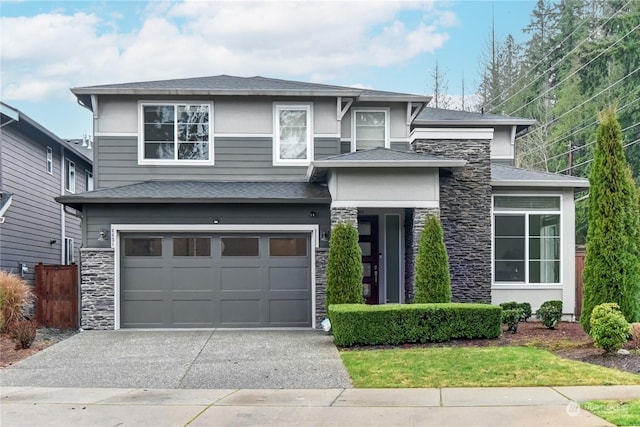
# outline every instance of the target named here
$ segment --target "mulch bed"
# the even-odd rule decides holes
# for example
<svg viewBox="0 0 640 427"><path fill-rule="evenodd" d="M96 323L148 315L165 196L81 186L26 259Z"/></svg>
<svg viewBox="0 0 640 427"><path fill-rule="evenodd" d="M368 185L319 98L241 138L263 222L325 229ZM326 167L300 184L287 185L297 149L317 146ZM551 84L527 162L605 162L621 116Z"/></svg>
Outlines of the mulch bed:
<svg viewBox="0 0 640 427"><path fill-rule="evenodd" d="M27 349L16 349L16 342L7 334L0 334L0 368L7 367L65 339L77 333L77 330L66 329L48 328L40 327L37 332L36 337L31 347Z"/></svg>

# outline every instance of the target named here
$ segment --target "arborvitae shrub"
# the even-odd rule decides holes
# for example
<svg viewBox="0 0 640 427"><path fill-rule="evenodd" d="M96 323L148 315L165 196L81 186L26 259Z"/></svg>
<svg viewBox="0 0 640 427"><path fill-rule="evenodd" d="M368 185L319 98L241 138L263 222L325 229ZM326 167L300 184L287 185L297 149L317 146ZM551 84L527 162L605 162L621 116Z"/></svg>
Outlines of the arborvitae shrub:
<svg viewBox="0 0 640 427"><path fill-rule="evenodd" d="M327 278L326 301L327 305L336 304L363 303L362 286L363 271L361 250L358 243L358 230L350 223L340 223L335 226L331 234L327 271Z"/></svg>
<svg viewBox="0 0 640 427"><path fill-rule="evenodd" d="M615 107L609 107L600 114L600 124L597 130L593 164L590 178L588 230L585 266L583 274L584 292L581 321L584 331L590 332L592 310L599 304L613 302L617 303L628 322L636 322L640 320L640 210L638 206L638 194L628 165L624 156L621 128L616 116Z"/></svg>
<svg viewBox="0 0 640 427"><path fill-rule="evenodd" d="M449 265L447 252L444 242L443 231L438 217L434 216L429 216L426 221L420 238L419 247L415 262L415 290L414 303L446 303L451 302L451 281L449 271Z"/></svg>

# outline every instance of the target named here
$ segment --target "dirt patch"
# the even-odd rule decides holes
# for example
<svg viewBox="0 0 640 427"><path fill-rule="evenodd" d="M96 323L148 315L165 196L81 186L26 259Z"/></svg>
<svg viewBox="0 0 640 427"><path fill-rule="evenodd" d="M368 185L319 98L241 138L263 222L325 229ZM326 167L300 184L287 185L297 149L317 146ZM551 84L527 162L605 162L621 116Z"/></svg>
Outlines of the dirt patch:
<svg viewBox="0 0 640 427"><path fill-rule="evenodd" d="M50 328L38 328L35 340L30 348L26 349L16 349L16 342L7 334L0 334L0 369L14 364L40 351L65 339L70 337L78 332L77 330Z"/></svg>
<svg viewBox="0 0 640 427"><path fill-rule="evenodd" d="M562 322L553 330L547 328L540 322L520 323L516 335L506 331L506 325L503 329L503 336L493 339L454 340L442 343L412 344L407 344L399 347L407 348L448 347L457 346L474 347L497 346L526 346L546 349L561 357L616 369L640 375L640 350L633 348L630 341L625 348L631 353L626 355L620 354L605 354L602 349L595 348L591 337L584 332L580 323L572 322ZM357 350L370 349L394 348L392 346L369 346L352 348Z"/></svg>

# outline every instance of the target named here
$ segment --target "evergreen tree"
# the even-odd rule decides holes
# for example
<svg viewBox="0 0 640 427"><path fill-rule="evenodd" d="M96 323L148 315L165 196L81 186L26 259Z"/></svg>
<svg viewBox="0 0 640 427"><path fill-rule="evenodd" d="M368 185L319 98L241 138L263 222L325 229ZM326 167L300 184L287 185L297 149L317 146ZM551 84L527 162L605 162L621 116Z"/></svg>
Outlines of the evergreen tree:
<svg viewBox="0 0 640 427"><path fill-rule="evenodd" d="M628 322L640 321L640 212L638 208L637 192L623 152L621 127L617 119L614 107L609 107L600 114L600 124L597 130L595 154L590 180L589 213L589 221L585 267L583 274L584 292L581 322L585 331L590 332L590 317L594 307L602 303L617 303Z"/></svg>
<svg viewBox="0 0 640 427"><path fill-rule="evenodd" d="M327 278L326 301L327 307L332 304L363 303L362 288L363 271L361 250L358 243L358 230L350 223L338 223L332 231L330 241L330 245L327 269Z"/></svg>
<svg viewBox="0 0 640 427"><path fill-rule="evenodd" d="M444 243L443 232L439 218L435 216L429 216L426 221L422 232L419 244L418 253L415 262L415 290L414 303L444 303L451 302L451 281L449 271L449 265L447 251Z"/></svg>

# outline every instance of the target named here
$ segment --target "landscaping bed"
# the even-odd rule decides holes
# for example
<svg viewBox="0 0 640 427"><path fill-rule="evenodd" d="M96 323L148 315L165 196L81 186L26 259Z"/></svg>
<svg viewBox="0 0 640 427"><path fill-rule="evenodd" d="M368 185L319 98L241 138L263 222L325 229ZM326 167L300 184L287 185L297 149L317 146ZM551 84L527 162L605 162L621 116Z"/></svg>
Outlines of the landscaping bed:
<svg viewBox="0 0 640 427"><path fill-rule="evenodd" d="M68 329L46 328L42 327L37 330L36 337L30 348L24 349L16 349L16 342L7 334L0 334L0 369L14 364L44 349L76 334L78 330Z"/></svg>

